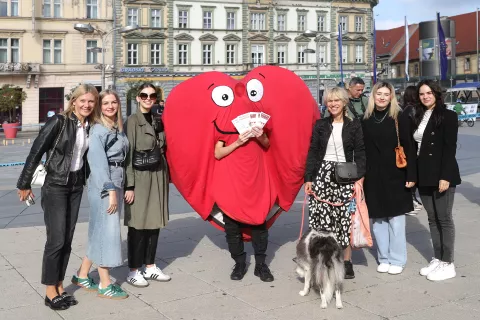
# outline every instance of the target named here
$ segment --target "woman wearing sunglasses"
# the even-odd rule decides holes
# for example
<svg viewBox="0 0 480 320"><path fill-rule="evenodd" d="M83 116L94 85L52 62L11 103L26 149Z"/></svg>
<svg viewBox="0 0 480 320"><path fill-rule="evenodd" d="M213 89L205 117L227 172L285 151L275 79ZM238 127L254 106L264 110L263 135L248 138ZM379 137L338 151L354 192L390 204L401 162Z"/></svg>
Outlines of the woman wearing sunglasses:
<svg viewBox="0 0 480 320"><path fill-rule="evenodd" d="M126 132L130 145L126 160L125 199L125 224L128 228L128 263L130 270L127 279L128 284L138 287L145 287L149 285L147 280L168 281L172 279L154 264L160 228L165 227L169 219L168 204L169 181L167 163L164 155L165 143L165 138L162 121L152 116L151 110L157 99L156 89L152 84L146 83L139 87L139 92L136 98L139 105L136 113L129 117L126 124ZM139 270L145 265L144 272Z"/></svg>

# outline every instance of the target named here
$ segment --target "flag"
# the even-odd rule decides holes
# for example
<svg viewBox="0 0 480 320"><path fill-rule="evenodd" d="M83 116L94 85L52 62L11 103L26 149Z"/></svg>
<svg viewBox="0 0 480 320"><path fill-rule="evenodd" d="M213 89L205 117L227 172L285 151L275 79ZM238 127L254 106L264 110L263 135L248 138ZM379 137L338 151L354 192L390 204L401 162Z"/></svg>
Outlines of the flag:
<svg viewBox="0 0 480 320"><path fill-rule="evenodd" d="M439 68L440 74L440 80L447 80L448 61L446 51L447 47L445 39L445 35L440 21L440 13L437 12L437 27L438 31L439 51L439 56L440 70Z"/></svg>
<svg viewBox="0 0 480 320"><path fill-rule="evenodd" d="M338 41L339 51L340 67L341 81L339 82L343 84L344 79L343 74L343 56L342 47L343 49L342 40L342 28L340 23L338 26Z"/></svg>
<svg viewBox="0 0 480 320"><path fill-rule="evenodd" d="M406 56L405 61L405 73L406 81L409 81L409 32L407 18L405 15L405 52Z"/></svg>
<svg viewBox="0 0 480 320"><path fill-rule="evenodd" d="M373 22L373 84L376 84L377 80L377 70L376 51L376 34L375 19Z"/></svg>

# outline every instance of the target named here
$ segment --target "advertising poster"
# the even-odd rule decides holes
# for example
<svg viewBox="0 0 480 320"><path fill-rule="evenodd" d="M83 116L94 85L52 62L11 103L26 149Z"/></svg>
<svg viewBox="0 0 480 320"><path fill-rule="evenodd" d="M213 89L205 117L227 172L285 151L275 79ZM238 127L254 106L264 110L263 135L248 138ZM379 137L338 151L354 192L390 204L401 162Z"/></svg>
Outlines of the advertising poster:
<svg viewBox="0 0 480 320"><path fill-rule="evenodd" d="M450 38L446 38L445 42L446 44L446 55L449 60L453 58L452 45L452 39Z"/></svg>
<svg viewBox="0 0 480 320"><path fill-rule="evenodd" d="M422 55L422 59L423 61L436 60L435 47L435 39L433 38L431 39L425 39L421 41Z"/></svg>

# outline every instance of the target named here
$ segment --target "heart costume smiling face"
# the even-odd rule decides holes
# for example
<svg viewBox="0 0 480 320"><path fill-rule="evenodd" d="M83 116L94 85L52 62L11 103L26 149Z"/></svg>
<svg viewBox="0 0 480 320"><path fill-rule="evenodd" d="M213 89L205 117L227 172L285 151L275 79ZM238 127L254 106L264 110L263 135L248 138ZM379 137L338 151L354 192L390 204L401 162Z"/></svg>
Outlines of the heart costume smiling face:
<svg viewBox="0 0 480 320"><path fill-rule="evenodd" d="M167 142L167 157L172 181L185 199L204 220L220 222L210 214L218 209L237 221L254 225L262 224L267 218L269 227L282 210L277 210L275 215L269 215L276 203L284 212L290 209L302 184L307 154L314 123L319 117L319 112L315 102L307 86L297 75L283 68L271 66L263 66L254 69L239 82L225 74L217 72L207 72L179 84L168 96L163 117ZM220 160L214 158L215 143L223 140L228 146L239 138L232 121L235 117L248 112L264 112L271 116L264 129L270 139L270 147L265 150L255 138L251 138L247 143Z"/></svg>

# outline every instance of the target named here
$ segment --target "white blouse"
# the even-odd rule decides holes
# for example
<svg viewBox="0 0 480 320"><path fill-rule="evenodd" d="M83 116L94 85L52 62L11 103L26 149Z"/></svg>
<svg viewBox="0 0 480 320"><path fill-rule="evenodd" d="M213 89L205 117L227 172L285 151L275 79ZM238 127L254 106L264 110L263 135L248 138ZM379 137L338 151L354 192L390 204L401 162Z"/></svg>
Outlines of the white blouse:
<svg viewBox="0 0 480 320"><path fill-rule="evenodd" d="M425 129L428 123L433 111L433 109L429 109L431 110L426 110L421 122L418 127L413 136L414 139L417 143L418 148L417 151L417 155L419 155L423 136L424 134Z"/></svg>
<svg viewBox="0 0 480 320"><path fill-rule="evenodd" d="M73 152L71 163L70 171L73 172L80 170L83 166L84 162L83 157L88 148L88 138L87 134L86 129L88 125L88 121L85 122L83 127L79 120L76 132L76 140Z"/></svg>
<svg viewBox="0 0 480 320"><path fill-rule="evenodd" d="M326 152L324 159L326 161L342 162L346 162L346 160L343 145L342 135L343 123L333 123L333 128L332 132L328 141ZM336 158L338 153L338 159ZM335 150L335 145L336 147L336 153Z"/></svg>

